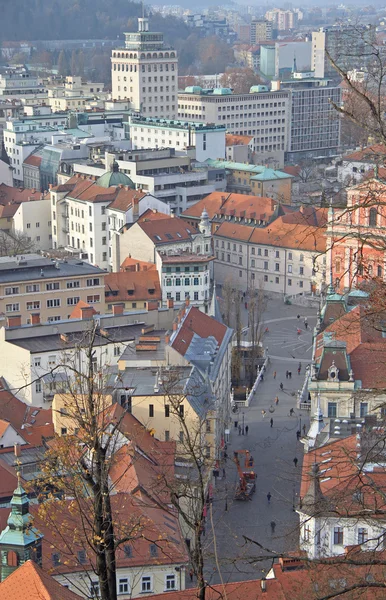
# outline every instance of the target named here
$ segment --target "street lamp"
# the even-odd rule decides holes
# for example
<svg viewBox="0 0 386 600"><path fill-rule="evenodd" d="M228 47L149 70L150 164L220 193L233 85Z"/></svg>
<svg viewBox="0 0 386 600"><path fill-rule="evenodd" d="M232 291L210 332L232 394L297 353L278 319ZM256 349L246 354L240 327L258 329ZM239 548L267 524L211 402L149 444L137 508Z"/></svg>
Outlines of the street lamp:
<svg viewBox="0 0 386 600"><path fill-rule="evenodd" d="M242 412L242 435L244 435L244 430L245 432L244 425L244 412Z"/></svg>

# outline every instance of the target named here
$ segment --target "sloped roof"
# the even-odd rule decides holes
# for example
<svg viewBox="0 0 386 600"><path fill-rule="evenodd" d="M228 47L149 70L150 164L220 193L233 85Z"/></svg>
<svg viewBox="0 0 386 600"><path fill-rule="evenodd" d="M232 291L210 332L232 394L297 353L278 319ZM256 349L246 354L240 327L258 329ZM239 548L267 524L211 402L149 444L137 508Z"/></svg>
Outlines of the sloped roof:
<svg viewBox="0 0 386 600"><path fill-rule="evenodd" d="M38 155L34 154L32 154L25 159L23 164L29 165L31 166L40 167L42 161L42 157Z"/></svg>
<svg viewBox="0 0 386 600"><path fill-rule="evenodd" d="M122 262L120 269L122 271L142 271L155 270L156 268L156 264L148 262L135 259L129 256Z"/></svg>
<svg viewBox="0 0 386 600"><path fill-rule="evenodd" d="M201 338L214 337L220 347L228 328L222 323L200 311L197 307L189 307L181 324L176 334L170 344L178 353L184 356L188 350L193 338L195 334Z"/></svg>
<svg viewBox="0 0 386 600"><path fill-rule="evenodd" d="M0 204L5 205L14 203L18 204L22 202L37 200L41 200L43 196L41 192L34 189L12 187L2 183L0 185Z"/></svg>
<svg viewBox="0 0 386 600"><path fill-rule="evenodd" d="M240 135L232 134L226 134L226 140L225 145L228 146L248 145L253 139L253 136Z"/></svg>
<svg viewBox="0 0 386 600"><path fill-rule="evenodd" d="M122 271L115 273L107 273L105 277L105 293L106 301L112 301L161 300L161 289L157 270L148 270L146 271ZM106 295L113 291L118 293L115 295Z"/></svg>
<svg viewBox="0 0 386 600"><path fill-rule="evenodd" d="M236 217L252 218L258 220L262 219L268 221L273 216L275 209L277 203L271 198L233 193L219 192L217 191L210 194L190 207L182 213L182 217L189 217L200 218L203 210L206 209L210 219L214 218L216 214L222 216L228 215Z"/></svg>
<svg viewBox="0 0 386 600"><path fill-rule="evenodd" d="M138 220L137 224L157 247L157 245L167 244L190 240L192 236L195 232L192 227L187 225L186 221L177 217L164 216L167 217L160 220L156 219L146 220Z"/></svg>
<svg viewBox="0 0 386 600"><path fill-rule="evenodd" d="M133 199L136 194L142 197L141 192L135 192L128 186L121 186L106 187L98 185L98 181L77 174L70 179L64 184L51 188L54 192L64 192L68 194L69 198L95 203L104 202L110 202L111 205L116 201L115 208L119 210L126 210L125 206L131 206Z"/></svg>
<svg viewBox="0 0 386 600"><path fill-rule="evenodd" d="M386 157L386 146L379 144L375 144L360 150L356 151L343 157L343 161L364 162L376 162L376 159L382 158L383 161Z"/></svg>
<svg viewBox="0 0 386 600"><path fill-rule="evenodd" d="M97 312L94 307L82 300L79 300L70 315L70 319L81 319L82 317L82 308L88 308L92 309L92 313L93 315L97 314Z"/></svg>
<svg viewBox="0 0 386 600"><path fill-rule="evenodd" d="M34 561L28 560L7 577L4 581L0 583L0 597L4 600L25 600L27 594L28 600L79 600L81 597L60 584L54 579L40 568Z"/></svg>
<svg viewBox="0 0 386 600"><path fill-rule="evenodd" d="M125 212L130 209L135 201L139 202L141 199L147 195L146 193L132 189L123 189L119 188L116 198L113 201L108 207L108 209L122 211L120 212Z"/></svg>

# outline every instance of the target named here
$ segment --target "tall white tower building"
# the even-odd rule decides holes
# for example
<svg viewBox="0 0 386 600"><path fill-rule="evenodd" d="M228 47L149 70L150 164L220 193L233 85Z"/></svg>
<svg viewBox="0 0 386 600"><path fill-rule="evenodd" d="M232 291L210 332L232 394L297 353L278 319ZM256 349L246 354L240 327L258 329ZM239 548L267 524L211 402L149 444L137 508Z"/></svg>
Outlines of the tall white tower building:
<svg viewBox="0 0 386 600"><path fill-rule="evenodd" d="M125 47L112 50L112 100L129 100L132 107L144 116L174 119L178 111L178 63L177 54L175 50L164 45L163 34L158 32L149 32L149 19L144 17L138 19L138 33L125 33Z"/></svg>

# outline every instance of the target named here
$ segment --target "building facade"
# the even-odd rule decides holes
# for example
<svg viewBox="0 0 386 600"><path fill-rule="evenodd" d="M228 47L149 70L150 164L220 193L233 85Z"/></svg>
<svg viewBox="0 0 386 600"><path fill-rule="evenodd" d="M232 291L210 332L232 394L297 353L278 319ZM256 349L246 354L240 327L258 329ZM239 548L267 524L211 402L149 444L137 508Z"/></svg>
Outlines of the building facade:
<svg viewBox="0 0 386 600"><path fill-rule="evenodd" d="M253 18L251 22L250 27L250 43L253 45L260 43L258 42L266 41L272 39L272 22L268 20L264 19L257 19Z"/></svg>
<svg viewBox="0 0 386 600"><path fill-rule="evenodd" d="M141 117L130 117L130 136L133 150L141 149L171 147L179 151L186 151L195 149L194 155L196 160L200 162L210 158L221 158L225 156L225 125L210 125L202 123L172 120L172 121Z"/></svg>
<svg viewBox="0 0 386 600"><path fill-rule="evenodd" d="M124 100L129 99L131 107L144 116L172 119L177 115L178 105L177 97L178 89L178 61L176 51L164 45L163 34L149 31L149 22L147 18L139 18L138 23L138 33L125 33L125 48L114 50L112 54L112 100Z"/></svg>
<svg viewBox="0 0 386 600"><path fill-rule="evenodd" d="M240 135L253 135L254 141L255 163L260 164L266 164L280 168L284 163L284 153L287 148L288 138L290 100L290 93L286 90L274 91L270 92L266 86L257 86L258 89L251 88L251 94L232 94L231 90L224 88L218 88L210 90L202 89L198 86L186 88L184 92L180 92L178 96L178 115L180 119L200 121L225 126L228 133Z"/></svg>

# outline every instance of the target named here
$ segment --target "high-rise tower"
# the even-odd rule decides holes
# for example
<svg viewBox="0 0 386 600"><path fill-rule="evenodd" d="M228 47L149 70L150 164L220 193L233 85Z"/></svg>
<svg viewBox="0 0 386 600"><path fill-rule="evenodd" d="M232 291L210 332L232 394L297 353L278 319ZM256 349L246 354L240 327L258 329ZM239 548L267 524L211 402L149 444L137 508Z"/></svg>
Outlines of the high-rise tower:
<svg viewBox="0 0 386 600"><path fill-rule="evenodd" d="M129 100L132 107L144 116L171 119L176 117L178 110L178 63L177 54L174 49L165 46L162 33L149 31L149 21L146 17L138 18L138 33L125 33L125 47L113 50L112 57L112 100Z"/></svg>

